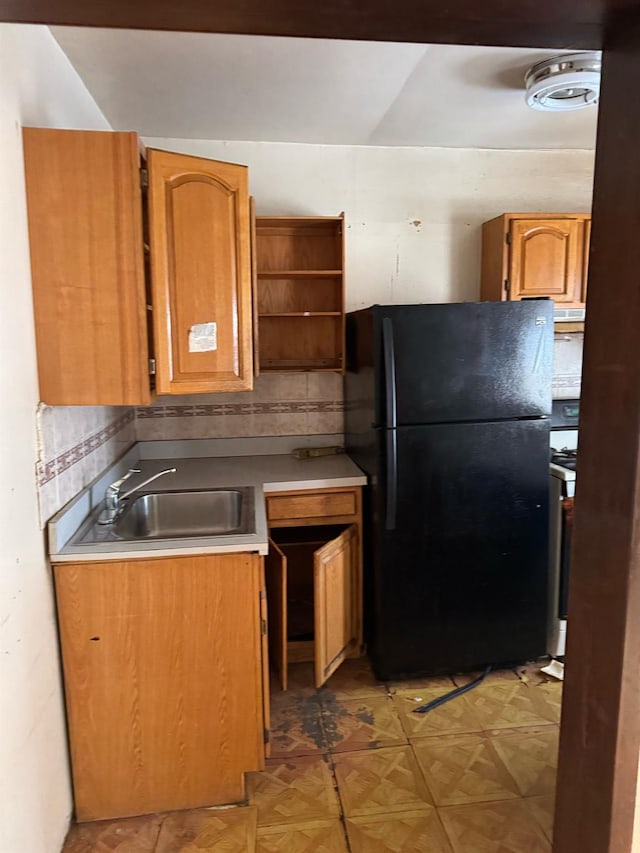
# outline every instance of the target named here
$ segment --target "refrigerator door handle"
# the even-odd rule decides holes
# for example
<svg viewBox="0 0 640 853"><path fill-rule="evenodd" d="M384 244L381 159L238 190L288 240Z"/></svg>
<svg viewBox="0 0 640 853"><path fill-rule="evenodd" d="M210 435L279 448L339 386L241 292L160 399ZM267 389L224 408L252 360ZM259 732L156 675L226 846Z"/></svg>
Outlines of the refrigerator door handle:
<svg viewBox="0 0 640 853"><path fill-rule="evenodd" d="M382 321L382 335L385 379L386 427L394 430L397 426L396 372L395 367L395 354L392 322L391 318L385 317Z"/></svg>
<svg viewBox="0 0 640 853"><path fill-rule="evenodd" d="M386 468L387 472L386 491L386 519L385 526L387 530L394 530L396 526L397 502L397 412L395 355L394 346L392 318L385 317L382 321L382 335L385 379L386 415Z"/></svg>
<svg viewBox="0 0 640 853"><path fill-rule="evenodd" d="M386 439L387 473L386 492L386 517L385 526L386 530L395 530L396 526L397 504L397 429L385 429Z"/></svg>

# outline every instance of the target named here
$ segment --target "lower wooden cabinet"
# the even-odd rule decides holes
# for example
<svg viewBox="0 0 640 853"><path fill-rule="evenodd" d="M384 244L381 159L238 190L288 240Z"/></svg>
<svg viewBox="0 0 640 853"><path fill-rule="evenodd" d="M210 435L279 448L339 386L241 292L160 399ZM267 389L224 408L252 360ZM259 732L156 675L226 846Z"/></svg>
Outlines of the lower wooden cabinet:
<svg viewBox="0 0 640 853"><path fill-rule="evenodd" d="M282 689L287 689L287 670L289 662L314 661L316 687L320 687L348 656L359 655L362 643L361 497L361 491L359 487L268 495L267 512L270 529L269 553L265 563L269 622L269 648L271 661L278 675Z"/></svg>
<svg viewBox="0 0 640 853"><path fill-rule="evenodd" d="M347 657L360 655L362 643L361 487L275 493L266 497L271 539L268 558L248 553L118 561L56 564L54 572L66 699L76 819L86 821L238 802L244 798L244 773L262 769L269 750L269 656L286 690L288 662L314 660L316 685L320 687Z"/></svg>
<svg viewBox="0 0 640 853"><path fill-rule="evenodd" d="M244 798L244 773L263 767L265 732L262 657L264 602L262 558L249 553L130 561L55 565L55 580L65 685L76 816L82 821L235 802Z"/></svg>

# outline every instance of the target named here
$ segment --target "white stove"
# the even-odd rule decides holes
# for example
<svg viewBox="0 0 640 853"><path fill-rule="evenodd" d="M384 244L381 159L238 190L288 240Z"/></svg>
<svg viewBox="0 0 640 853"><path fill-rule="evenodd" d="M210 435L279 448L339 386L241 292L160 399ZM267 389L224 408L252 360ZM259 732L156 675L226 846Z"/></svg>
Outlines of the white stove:
<svg viewBox="0 0 640 853"><path fill-rule="evenodd" d="M548 653L554 657L564 656L566 641L568 587L576 480L579 410L579 400L553 400L550 440L551 453L550 472L550 571L548 625Z"/></svg>

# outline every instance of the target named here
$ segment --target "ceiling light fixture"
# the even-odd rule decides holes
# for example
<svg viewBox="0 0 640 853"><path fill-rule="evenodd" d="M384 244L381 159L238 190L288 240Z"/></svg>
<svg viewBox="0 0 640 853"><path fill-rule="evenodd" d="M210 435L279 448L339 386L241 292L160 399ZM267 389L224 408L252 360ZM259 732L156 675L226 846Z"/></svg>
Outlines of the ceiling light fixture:
<svg viewBox="0 0 640 853"><path fill-rule="evenodd" d="M597 52L585 52L556 56L533 65L525 74L526 98L527 104L534 109L548 111L564 111L580 109L598 104L601 70L601 54Z"/></svg>

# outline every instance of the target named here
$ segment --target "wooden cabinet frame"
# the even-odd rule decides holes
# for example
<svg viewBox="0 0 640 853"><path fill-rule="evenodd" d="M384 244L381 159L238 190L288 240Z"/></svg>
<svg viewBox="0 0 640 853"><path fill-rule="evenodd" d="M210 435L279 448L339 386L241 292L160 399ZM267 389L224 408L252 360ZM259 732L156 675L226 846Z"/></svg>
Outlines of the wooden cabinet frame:
<svg viewBox="0 0 640 853"><path fill-rule="evenodd" d="M269 529L314 527L320 535L323 529L344 528L318 543L313 555L314 618L314 641L288 642L287 586L287 558L277 543L270 539L270 550L265 562L269 618L269 645L271 657L283 689L287 689L287 662L314 660L316 687L321 686L347 657L360 655L362 648L362 503L361 487L342 487L329 489L273 493L266 495Z"/></svg>
<svg viewBox="0 0 640 853"><path fill-rule="evenodd" d="M337 217L307 216L255 217L254 233L256 308L254 322L259 328L260 343L259 368L261 372L344 371L345 356L344 271L344 213Z"/></svg>

